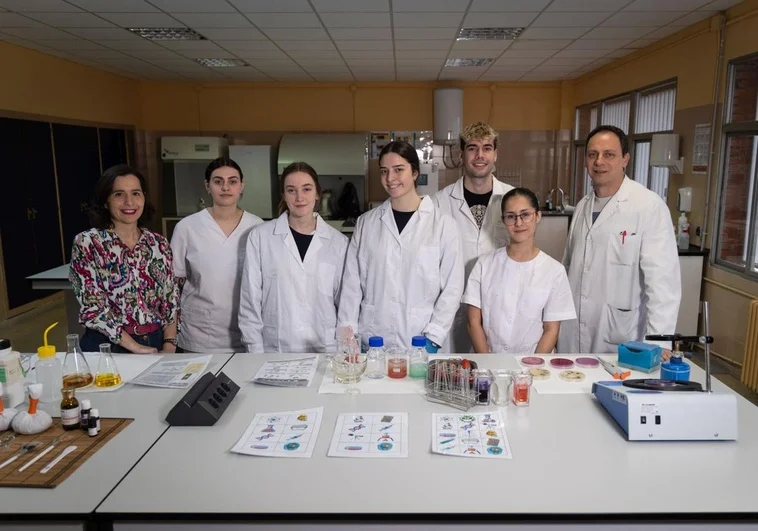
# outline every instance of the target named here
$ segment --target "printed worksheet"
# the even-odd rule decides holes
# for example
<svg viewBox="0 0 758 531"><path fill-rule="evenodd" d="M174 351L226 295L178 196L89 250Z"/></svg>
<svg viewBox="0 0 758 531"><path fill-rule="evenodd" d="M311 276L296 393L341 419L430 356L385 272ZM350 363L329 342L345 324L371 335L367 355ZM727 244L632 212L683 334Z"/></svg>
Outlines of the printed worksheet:
<svg viewBox="0 0 758 531"><path fill-rule="evenodd" d="M270 360L265 362L251 381L259 384L286 387L309 387L312 380L316 372L318 361L318 355L304 358L284 360Z"/></svg>
<svg viewBox="0 0 758 531"><path fill-rule="evenodd" d="M257 413L246 430L230 452L248 455L276 457L311 458L317 440L323 414L323 407L312 409L271 413Z"/></svg>
<svg viewBox="0 0 758 531"><path fill-rule="evenodd" d="M454 456L485 458L511 459L512 455L501 416L498 411L479 413L451 413L433 414L432 425L432 452Z"/></svg>
<svg viewBox="0 0 758 531"><path fill-rule="evenodd" d="M160 360L152 365L146 370L130 381L134 384L157 387L174 388L188 388L197 381L204 372L211 361L212 357L206 356L198 358L186 359L180 359L170 356L165 356Z"/></svg>
<svg viewBox="0 0 758 531"><path fill-rule="evenodd" d="M338 417L328 454L331 457L383 458L408 458L408 413L344 413Z"/></svg>

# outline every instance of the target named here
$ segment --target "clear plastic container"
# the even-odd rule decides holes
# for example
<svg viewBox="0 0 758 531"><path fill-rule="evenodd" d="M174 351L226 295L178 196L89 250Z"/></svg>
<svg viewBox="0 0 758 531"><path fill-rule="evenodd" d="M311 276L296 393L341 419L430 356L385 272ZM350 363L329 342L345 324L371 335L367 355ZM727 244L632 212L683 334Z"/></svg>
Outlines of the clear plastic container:
<svg viewBox="0 0 758 531"><path fill-rule="evenodd" d="M367 363L366 374L369 379L380 379L384 377L386 373L386 358L384 349L383 338L378 336L373 336L369 338L369 348L367 354Z"/></svg>
<svg viewBox="0 0 758 531"><path fill-rule="evenodd" d="M427 340L425 336L414 336L412 339L412 348L409 355L410 377L416 379L425 379L427 375L428 359L428 355L425 348Z"/></svg>
<svg viewBox="0 0 758 531"><path fill-rule="evenodd" d="M62 365L60 361L56 356L56 349L54 345L48 344L48 332L59 323L55 322L44 331L44 345L37 348L38 360L35 366L35 374L37 383L42 384L42 392L39 399L42 403L59 402L61 399L62 377Z"/></svg>

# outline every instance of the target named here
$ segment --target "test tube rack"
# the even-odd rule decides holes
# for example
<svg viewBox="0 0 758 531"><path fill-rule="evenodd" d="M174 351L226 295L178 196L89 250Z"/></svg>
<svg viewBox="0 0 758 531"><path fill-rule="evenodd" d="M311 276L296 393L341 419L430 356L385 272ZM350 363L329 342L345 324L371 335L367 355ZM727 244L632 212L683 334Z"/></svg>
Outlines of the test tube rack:
<svg viewBox="0 0 758 531"><path fill-rule="evenodd" d="M468 367L464 366L462 359L438 359L429 361L426 382L426 396L428 401L449 405L457 409L466 411L477 404L477 394L473 386L473 371L476 367L476 363L469 360Z"/></svg>

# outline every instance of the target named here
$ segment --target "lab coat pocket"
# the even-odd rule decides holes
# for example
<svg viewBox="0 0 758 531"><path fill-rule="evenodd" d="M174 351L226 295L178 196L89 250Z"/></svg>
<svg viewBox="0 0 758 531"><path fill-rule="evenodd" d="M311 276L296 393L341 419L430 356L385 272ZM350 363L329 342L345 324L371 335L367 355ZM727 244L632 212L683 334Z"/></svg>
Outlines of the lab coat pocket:
<svg viewBox="0 0 758 531"><path fill-rule="evenodd" d="M606 308L606 315L605 324L603 332L603 340L607 343L617 345L632 340L637 340L637 330L639 318L639 309L621 309L608 305Z"/></svg>
<svg viewBox="0 0 758 531"><path fill-rule="evenodd" d="M336 270L336 266L334 264L322 263L318 267L318 282L317 280L318 288L320 293L329 296L333 296L334 292L334 279Z"/></svg>
<svg viewBox="0 0 758 531"><path fill-rule="evenodd" d="M634 231L624 231L611 235L611 243L609 247L609 264L618 264L628 266L633 266L639 261L640 243L640 239Z"/></svg>
<svg viewBox="0 0 758 531"><path fill-rule="evenodd" d="M537 320L542 321L543 311L549 296L549 290L541 289L529 289L525 290L520 302L521 308L518 309L528 320Z"/></svg>

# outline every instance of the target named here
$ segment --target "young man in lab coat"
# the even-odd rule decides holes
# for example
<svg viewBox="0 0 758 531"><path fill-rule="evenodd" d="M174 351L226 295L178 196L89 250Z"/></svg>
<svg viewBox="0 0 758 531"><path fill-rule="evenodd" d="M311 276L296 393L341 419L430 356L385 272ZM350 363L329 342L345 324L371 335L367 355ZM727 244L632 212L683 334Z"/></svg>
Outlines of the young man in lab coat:
<svg viewBox="0 0 758 531"><path fill-rule="evenodd" d="M463 176L454 183L437 192L433 197L439 208L453 217L459 230L466 282L479 256L505 246L508 240L508 233L500 218L500 206L503 196L514 187L495 179L494 173L495 164L497 160L498 134L489 124L479 122L467 126L460 134L460 142ZM469 353L472 346L467 327L467 306L462 304L457 313L448 338L450 353Z"/></svg>
<svg viewBox="0 0 758 531"><path fill-rule="evenodd" d="M618 344L630 341L643 341L647 334L674 334L681 296L680 267L672 220L668 207L658 195L625 175L625 169L630 159L627 136L621 129L611 126L600 126L588 134L586 146L586 168L592 180L593 190L578 203L571 224L563 261L567 270L578 319L564 323L559 331L558 351L566 353L616 353ZM664 342L659 344L665 348L671 345ZM671 354L666 349L664 358Z"/></svg>

